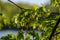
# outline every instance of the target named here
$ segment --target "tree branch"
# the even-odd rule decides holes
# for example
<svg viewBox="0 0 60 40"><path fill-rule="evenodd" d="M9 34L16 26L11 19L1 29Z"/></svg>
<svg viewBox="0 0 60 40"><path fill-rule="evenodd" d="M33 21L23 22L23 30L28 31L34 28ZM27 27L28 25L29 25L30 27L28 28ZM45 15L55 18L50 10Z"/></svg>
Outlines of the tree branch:
<svg viewBox="0 0 60 40"><path fill-rule="evenodd" d="M59 18L54 28L53 29L51 34L49 40L52 40L52 36L53 36L56 30L58 25L60 22L60 18Z"/></svg>

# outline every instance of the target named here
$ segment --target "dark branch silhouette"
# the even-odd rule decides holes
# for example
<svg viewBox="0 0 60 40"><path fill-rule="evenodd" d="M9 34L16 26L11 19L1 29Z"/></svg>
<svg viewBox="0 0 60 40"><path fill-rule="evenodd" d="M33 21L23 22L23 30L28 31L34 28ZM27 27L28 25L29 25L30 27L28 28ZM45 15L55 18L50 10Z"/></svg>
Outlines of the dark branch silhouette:
<svg viewBox="0 0 60 40"><path fill-rule="evenodd" d="M19 8L23 10L27 10L19 6L10 0L7 0L12 3Z"/></svg>
<svg viewBox="0 0 60 40"><path fill-rule="evenodd" d="M59 18L54 28L53 29L51 34L49 40L52 40L52 36L53 36L57 28L59 23L60 23L60 18Z"/></svg>

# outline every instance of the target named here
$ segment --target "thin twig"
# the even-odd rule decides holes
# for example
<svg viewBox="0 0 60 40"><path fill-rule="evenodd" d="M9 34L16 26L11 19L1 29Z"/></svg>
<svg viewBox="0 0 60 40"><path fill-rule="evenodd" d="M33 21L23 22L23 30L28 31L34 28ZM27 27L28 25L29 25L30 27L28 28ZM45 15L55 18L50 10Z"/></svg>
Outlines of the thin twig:
<svg viewBox="0 0 60 40"><path fill-rule="evenodd" d="M10 0L7 0L12 3L19 8L25 10L25 9L19 6Z"/></svg>
<svg viewBox="0 0 60 40"><path fill-rule="evenodd" d="M54 28L53 29L51 34L49 40L52 40L52 36L53 36L57 28L59 23L60 23L60 18L59 18Z"/></svg>

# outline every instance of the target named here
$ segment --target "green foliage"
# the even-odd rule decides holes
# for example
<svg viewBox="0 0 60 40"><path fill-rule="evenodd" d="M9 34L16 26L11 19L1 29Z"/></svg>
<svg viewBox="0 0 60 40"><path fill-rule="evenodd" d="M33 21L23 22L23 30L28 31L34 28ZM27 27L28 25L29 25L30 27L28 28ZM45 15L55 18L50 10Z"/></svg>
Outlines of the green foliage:
<svg viewBox="0 0 60 40"><path fill-rule="evenodd" d="M53 11L50 8L47 8L45 6L43 6L39 8L37 6L35 6L32 8L27 10L21 10L21 12L19 14L17 14L11 17L10 19L7 19L7 17L5 16L5 14L0 14L0 29L2 29L3 27L7 26L7 27L12 27L12 26L17 28L21 28L21 27L29 29L29 28L32 28L33 29L32 31L30 31L26 34L26 40L30 40L30 36L33 36L33 40L48 40L50 35L51 34L52 30L56 23L56 22L60 18L60 4L59 5L60 1L59 0L51 0L52 2L50 6L53 6L54 8L57 8L57 10L56 9L54 9ZM9 33L8 36L5 36L1 38L2 40L24 40L24 35L23 35L24 34L24 31L22 30L20 32L18 32L18 34L16 36L15 35L10 35ZM40 30L39 31L42 31L42 34L41 35L38 35L38 33L34 31L34 29ZM11 10L12 10L12 13L14 13L16 10L13 12L13 9L11 9L10 8L8 9L8 6L6 10L8 10L8 12L11 12ZM56 31L55 31L60 32L60 23ZM51 40L55 40L55 36L53 37L54 39ZM59 40L59 38L60 36L58 36L58 40ZM54 10L56 10L55 12ZM5 12L3 11L3 13ZM43 32L43 31L45 31ZM2 5L3 6L3 5ZM52 8L53 9L53 8ZM4 9L5 10L5 9ZM58 10L58 11L57 11ZM11 16L11 15L10 15Z"/></svg>

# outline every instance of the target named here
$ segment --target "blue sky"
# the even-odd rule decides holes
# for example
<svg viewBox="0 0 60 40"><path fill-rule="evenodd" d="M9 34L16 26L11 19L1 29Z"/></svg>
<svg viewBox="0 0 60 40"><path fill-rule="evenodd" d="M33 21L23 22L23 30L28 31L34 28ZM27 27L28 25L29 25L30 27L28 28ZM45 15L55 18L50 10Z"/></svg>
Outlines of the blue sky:
<svg viewBox="0 0 60 40"><path fill-rule="evenodd" d="M41 6L43 3L45 5L50 3L50 0L10 0L16 3L20 3L18 2L22 3L26 3L30 5L34 5L35 4L39 6ZM7 0L3 0L1 1L8 2L8 0Z"/></svg>

